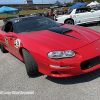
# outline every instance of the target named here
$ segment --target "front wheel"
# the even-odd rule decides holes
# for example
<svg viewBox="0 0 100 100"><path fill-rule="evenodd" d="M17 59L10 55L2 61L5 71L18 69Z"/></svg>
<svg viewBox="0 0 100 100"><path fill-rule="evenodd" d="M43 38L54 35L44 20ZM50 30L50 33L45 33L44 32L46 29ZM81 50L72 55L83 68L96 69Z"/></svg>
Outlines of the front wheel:
<svg viewBox="0 0 100 100"><path fill-rule="evenodd" d="M24 57L24 62L26 67L27 75L30 77L35 76L33 75L38 73L38 67L33 57L26 49L22 49L23 59Z"/></svg>
<svg viewBox="0 0 100 100"><path fill-rule="evenodd" d="M0 41L0 45L2 53L7 53L8 52L4 47L4 46Z"/></svg>
<svg viewBox="0 0 100 100"><path fill-rule="evenodd" d="M66 20L65 23L66 24L70 24L74 25L74 21L69 19L70 20Z"/></svg>

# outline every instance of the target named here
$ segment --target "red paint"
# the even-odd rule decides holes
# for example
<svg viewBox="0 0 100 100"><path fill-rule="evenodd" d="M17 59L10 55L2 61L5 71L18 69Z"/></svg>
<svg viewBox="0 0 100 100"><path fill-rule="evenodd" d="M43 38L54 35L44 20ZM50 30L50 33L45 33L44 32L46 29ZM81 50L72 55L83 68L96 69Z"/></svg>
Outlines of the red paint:
<svg viewBox="0 0 100 100"><path fill-rule="evenodd" d="M99 64L88 69L84 70L81 69L81 64L82 62L90 59L100 55L100 36L100 32L95 31L91 29L85 28L80 26L70 25L64 25L60 27L62 27L71 28L73 31L65 33L65 34L73 36L79 38L80 40L70 37L56 33L46 30L35 32L20 34L12 33L12 37L14 38L10 41L10 37L8 34L8 44L5 43L5 41L4 37L7 36L8 33L4 33L1 29L0 32L0 40L4 45L5 49L6 49L17 57L23 61L23 59L22 55L20 51L20 48L24 48L28 50L31 54L35 60L38 66L39 72L43 73L50 76L57 77L67 77L81 74L89 72L94 70L100 68L100 64ZM75 51L76 54L75 57L71 58L53 59L47 57L48 52L52 51L56 51L57 50L71 50ZM21 42L20 47L16 48L14 45L14 39L16 38L21 40ZM70 65L70 67L58 68L50 67L50 65L54 65L65 66ZM99 50L95 49L98 48Z"/></svg>

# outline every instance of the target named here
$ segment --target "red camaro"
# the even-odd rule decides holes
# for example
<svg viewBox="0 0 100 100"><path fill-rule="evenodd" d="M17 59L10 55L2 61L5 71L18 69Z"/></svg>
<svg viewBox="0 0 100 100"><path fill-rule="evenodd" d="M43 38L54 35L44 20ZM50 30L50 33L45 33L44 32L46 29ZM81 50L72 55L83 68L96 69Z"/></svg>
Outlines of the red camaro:
<svg viewBox="0 0 100 100"><path fill-rule="evenodd" d="M25 62L27 73L30 77L37 73L38 73L38 71L44 74L55 77L67 77L85 73L92 71L96 69L100 68L100 32L94 31L94 30L79 26L72 25L60 24L50 19L44 17L38 16L34 17L28 17L11 19L6 22L0 31L0 42L1 50L3 53L8 51L14 55L21 60Z"/></svg>

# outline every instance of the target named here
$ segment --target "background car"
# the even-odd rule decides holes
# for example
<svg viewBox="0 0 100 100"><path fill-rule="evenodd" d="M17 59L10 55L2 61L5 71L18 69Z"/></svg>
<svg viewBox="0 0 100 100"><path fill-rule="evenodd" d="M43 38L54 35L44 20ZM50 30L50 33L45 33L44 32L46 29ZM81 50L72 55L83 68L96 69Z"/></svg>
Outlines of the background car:
<svg viewBox="0 0 100 100"><path fill-rule="evenodd" d="M32 77L33 75L38 73L38 71L44 74L54 77L68 77L86 73L97 69L100 68L100 32L94 31L94 30L79 26L63 24L60 24L48 18L40 16L36 16L32 17L22 17L8 20L0 30L0 41L1 51L4 53L8 51L21 60L25 63L27 73L29 77Z"/></svg>
<svg viewBox="0 0 100 100"><path fill-rule="evenodd" d="M25 15L19 15L19 17L25 17Z"/></svg>
<svg viewBox="0 0 100 100"><path fill-rule="evenodd" d="M70 24L74 24L72 25L76 24L74 25L80 24L93 22L97 22L100 21L100 10L96 9L96 10L92 8L88 7L82 7L84 8L79 8L67 11L69 12L64 15L58 15L57 19L56 17L57 22L61 23Z"/></svg>
<svg viewBox="0 0 100 100"><path fill-rule="evenodd" d="M41 14L39 13L35 13L37 14L29 14L32 16L41 16Z"/></svg>

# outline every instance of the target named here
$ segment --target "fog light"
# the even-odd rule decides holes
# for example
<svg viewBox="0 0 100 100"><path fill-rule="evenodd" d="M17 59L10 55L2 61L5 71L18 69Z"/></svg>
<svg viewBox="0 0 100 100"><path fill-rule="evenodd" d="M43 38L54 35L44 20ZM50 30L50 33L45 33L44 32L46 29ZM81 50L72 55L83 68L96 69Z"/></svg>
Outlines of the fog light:
<svg viewBox="0 0 100 100"><path fill-rule="evenodd" d="M51 67L60 68L70 67L70 65L61 66L55 65L50 65Z"/></svg>

